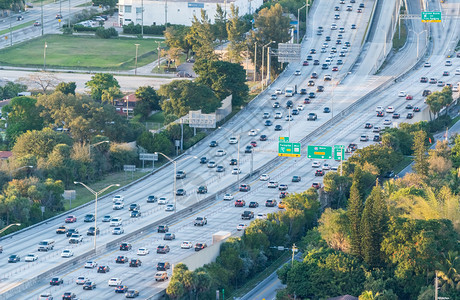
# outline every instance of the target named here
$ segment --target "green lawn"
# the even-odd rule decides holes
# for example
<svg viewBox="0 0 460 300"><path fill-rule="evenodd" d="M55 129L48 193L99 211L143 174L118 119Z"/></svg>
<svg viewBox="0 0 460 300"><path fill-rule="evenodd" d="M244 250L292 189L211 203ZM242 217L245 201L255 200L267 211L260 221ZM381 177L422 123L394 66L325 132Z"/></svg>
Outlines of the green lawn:
<svg viewBox="0 0 460 300"><path fill-rule="evenodd" d="M407 39L407 30L405 22L405 20L401 20L401 27L400 25L401 31L400 38L398 38L399 36L399 26L396 26L396 30L393 39L393 48L397 51L402 48L405 44Z"/></svg>
<svg viewBox="0 0 460 300"><path fill-rule="evenodd" d="M0 50L0 64L6 65L23 66L42 66L44 58L44 48L45 42L47 43L46 54L46 63L48 68L65 68L99 70L126 70L133 69L135 65L135 44L140 44L138 51L138 66L140 67L153 61L157 58L156 51L157 40L153 39L122 38L110 39L100 39L96 37L88 36L46 35L46 36L16 45L12 47Z"/></svg>
<svg viewBox="0 0 460 300"><path fill-rule="evenodd" d="M16 26L13 26L11 29L11 31L19 30L20 29L33 25L33 23L36 21L29 21ZM8 29L2 30L0 31L0 35L8 34L10 31L9 27ZM13 37L14 39L14 36Z"/></svg>

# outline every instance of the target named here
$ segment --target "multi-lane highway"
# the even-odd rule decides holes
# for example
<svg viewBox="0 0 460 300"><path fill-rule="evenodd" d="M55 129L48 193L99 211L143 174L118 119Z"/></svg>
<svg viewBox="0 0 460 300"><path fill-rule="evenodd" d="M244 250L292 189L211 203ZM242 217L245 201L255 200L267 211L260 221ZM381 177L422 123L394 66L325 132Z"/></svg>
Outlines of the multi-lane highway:
<svg viewBox="0 0 460 300"><path fill-rule="evenodd" d="M67 291L75 292L79 298L105 299L114 295L113 287L107 287L107 281L113 277L121 278L125 284L140 291L141 300L164 288L168 283L156 283L153 279L156 263L164 260L175 264L193 253L193 249L180 249L180 243L185 240L211 244L212 234L220 230L236 231L236 227L241 221L240 214L246 209L234 207L233 201L222 201L223 190L237 181L237 176L231 174L230 159L240 157L241 179L253 169L267 173L271 179L288 185L288 192L301 192L311 186L312 182L320 182L321 178L315 176L311 160L304 158L281 158L267 166L265 164L276 156L279 136L289 136L291 141L302 141L303 145L310 144L329 145L357 143L360 148L372 143L359 141L361 135L367 135L372 138L371 130L363 128L367 121L375 126L384 127L384 120L388 119L389 127L403 121L413 122L421 117L406 120L406 104L418 106L423 110L425 106L421 92L425 89L437 90L442 87L418 82L421 76L443 78L444 81L454 83L460 76L454 75L460 59L452 58L453 66L445 66L445 45L458 36L459 30L455 19L448 20L450 26L438 27L437 35L433 37L433 54L430 58L431 67L418 69L403 81L395 84L384 83L393 77L375 77L358 70L362 77L348 77L343 84L338 84L357 57L373 3L368 1L362 13L357 13L358 4L353 4L353 11L346 11L346 4L319 2L315 2L310 18L310 30L302 46L302 58L313 55L309 65L291 64L283 75L245 109L227 123L223 129L218 130L185 155L191 158L177 164L177 169L186 171L188 177L177 181L177 187L187 190L187 196L178 197L177 207L179 211L193 206L207 195L196 195L196 188L200 185L207 185L210 194L217 193L215 202L204 210L176 221L170 227L170 231L176 234L176 240L167 242L172 251L167 254L156 254L156 247L163 242L163 234L157 233L153 227L141 237L131 241L134 248L126 253L114 247L107 249L105 245L120 237L112 235L109 224L99 222L101 233L97 240L98 248L97 254L92 258L100 264L108 264L112 270L106 274L100 274L91 269L84 269L82 264L64 268L55 274L64 278L64 285L49 287L49 278L41 280L14 298L19 299L32 299L47 291L58 297ZM0 284L0 294L38 274L60 265L70 259L59 256L63 249L71 249L77 257L91 250L93 246L91 237L85 237L81 245L69 245L66 237L55 233L56 228L64 223L61 217L1 241L4 249L0 263L3 272ZM147 196L167 197L172 202L173 167L169 166L157 172L148 178L119 193L125 197L125 209L118 211L112 210L112 198L102 198L98 204L98 221L106 214L123 218L125 234L172 214L164 211L164 207L155 203L146 203ZM260 206L252 210L256 213L269 213L279 209L264 207L265 200L272 198L278 200L279 190L267 188L267 183L254 176L240 182L250 184L251 191L244 193L233 190L235 199L258 202ZM18 254L23 257L29 253L37 253L38 243L44 239L54 239L57 245L53 251L38 253L39 258L36 262L8 264L5 259L11 254ZM269 97L278 89L282 90L288 85L294 84L316 94L309 104L304 103L305 95L296 95L288 98L281 95L274 101ZM114 260L119 254L137 258L136 250L140 247L150 248L150 254L141 258L143 265L137 269L115 264ZM330 55L331 47L343 48L335 44L342 33L342 43L348 41L352 44L342 58L335 52L329 69L322 69L322 65ZM83 217L94 209L91 205L72 212L79 218L77 222L68 226L78 228L84 235L92 223L83 223ZM377 117L375 108L378 104L385 107L392 106L401 114L401 119L392 119L389 113L382 118ZM85 291L74 283L78 276L85 276L98 283L97 290ZM203 155L225 167L225 172L219 173L198 161ZM290 111L284 107L288 100L293 101L293 109L303 105L303 109L290 121L286 121L285 117ZM131 203L141 204L142 217L134 219L129 217L127 206ZM381 91L365 98L351 110L346 108L382 83L386 84ZM193 226L193 219L199 215L208 217L208 225L198 228ZM253 154L245 154L244 150L251 141L257 141ZM264 126L263 112L269 112L273 126ZM240 147L229 143L230 136L241 137ZM400 90L413 95L413 101L398 96ZM444 8L459 13L459 6L451 3ZM312 112L318 115L317 121L307 121L307 115ZM320 52L327 35L331 37L325 52ZM227 154L219 157L215 156L217 149L225 149ZM293 175L302 176L302 182L290 182ZM283 112L283 119L274 119L275 112ZM207 144L214 139L220 144L211 148ZM311 72L317 72L319 79L310 79ZM324 92L315 92L318 85L324 85ZM323 81L324 75L332 75L332 81ZM330 107L333 113L324 113L324 107ZM282 131L274 131L275 125L282 125ZM308 80L313 80L316 86L307 86ZM260 135L267 135L267 141L260 141ZM318 35L318 25L323 27L322 35ZM272 107L275 101L280 102L280 108ZM313 59L319 59L320 65L313 65ZM343 65L336 65L337 59L343 59ZM250 130L255 130L256 136L247 135ZM450 76L442 76L443 71L450 71ZM340 71L332 72L332 66L337 66ZM310 49L315 49L317 54L309 54ZM332 166L337 166L337 162L326 162ZM337 24L337 29L331 29L332 23ZM338 12L334 10L335 5L341 7ZM353 23L358 29L350 29ZM293 75L297 69L301 75ZM449 30L448 36L442 33ZM342 26L344 32L338 33ZM340 18L333 17L338 13Z"/></svg>

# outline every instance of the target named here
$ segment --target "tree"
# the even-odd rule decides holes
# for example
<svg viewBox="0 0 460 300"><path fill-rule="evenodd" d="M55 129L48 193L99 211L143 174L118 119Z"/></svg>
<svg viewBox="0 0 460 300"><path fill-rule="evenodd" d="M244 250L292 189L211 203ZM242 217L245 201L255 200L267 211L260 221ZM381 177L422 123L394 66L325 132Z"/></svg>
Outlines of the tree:
<svg viewBox="0 0 460 300"><path fill-rule="evenodd" d="M54 74L46 72L39 72L37 73L33 73L27 76L28 77L24 77L17 79L21 82L25 82L23 83L27 86L39 86L42 91L45 95L49 88L54 88L60 81Z"/></svg>
<svg viewBox="0 0 460 300"><path fill-rule="evenodd" d="M427 176L428 172L429 166L426 153L426 132L422 130L418 131L413 134L414 138L413 140L414 144L413 143L414 161L414 170L415 170L417 174L419 174L423 176Z"/></svg>
<svg viewBox="0 0 460 300"><path fill-rule="evenodd" d="M201 109L203 113L209 113L214 112L220 106L220 102L210 88L200 83L186 80L175 80L168 84L161 86L158 92L165 99L161 105L165 114L174 114L180 117L186 115L191 110L196 110Z"/></svg>
<svg viewBox="0 0 460 300"><path fill-rule="evenodd" d="M13 145L17 137L28 130L40 130L43 126L43 120L40 116L41 109L36 105L37 101L35 98L27 97L16 97L11 100L9 104L4 106L2 110L3 113L8 113L7 118L8 126L6 130L6 135L8 139Z"/></svg>
<svg viewBox="0 0 460 300"><path fill-rule="evenodd" d="M357 256L361 256L361 233L360 228L361 218L363 210L363 203L360 192L358 188L358 182L353 182L350 191L350 196L348 200L347 215L349 223L350 229L350 253Z"/></svg>
<svg viewBox="0 0 460 300"><path fill-rule="evenodd" d="M441 253L442 257L441 261L436 263L436 274L441 280L441 291L446 291L450 289L460 291L460 259L459 252L450 250L446 253Z"/></svg>
<svg viewBox="0 0 460 300"><path fill-rule="evenodd" d="M161 109L159 102L160 102L160 98L154 88L150 86L142 86L137 89L135 93L136 97L138 100L134 109L134 115L141 115L142 120L146 119L152 111Z"/></svg>
<svg viewBox="0 0 460 300"><path fill-rule="evenodd" d="M249 90L246 84L246 76L244 68L238 64L222 61L199 60L194 63L194 70L198 76L195 82L203 84L211 88L216 93L218 100L224 100L227 96L232 95L232 104L236 106L243 104L244 99L247 97Z"/></svg>
<svg viewBox="0 0 460 300"><path fill-rule="evenodd" d="M227 15L226 11L222 9L222 6L218 3L216 6L216 13L213 26L214 36L218 39L220 44L222 44L222 41L226 40L228 35L227 34L227 27L226 29L227 21Z"/></svg>
<svg viewBox="0 0 460 300"><path fill-rule="evenodd" d="M117 4L117 1L115 0L95 0L94 2L93 0L93 5L104 7L109 7L111 9L115 8Z"/></svg>
<svg viewBox="0 0 460 300"><path fill-rule="evenodd" d="M71 94L75 95L76 85L76 83L74 82L67 82L69 83L64 82L60 82L56 87L55 92L61 92L64 94Z"/></svg>
<svg viewBox="0 0 460 300"><path fill-rule="evenodd" d="M114 100L118 98L121 98L123 95L119 87L113 86L103 90L102 89L101 102L111 103L109 104L114 105Z"/></svg>
<svg viewBox="0 0 460 300"><path fill-rule="evenodd" d="M350 245L348 237L347 223L347 219L346 212L342 209L333 210L328 207L323 213L320 218L318 222L318 230L321 234L321 236L327 243L332 249L349 252L350 248Z"/></svg>
<svg viewBox="0 0 460 300"><path fill-rule="evenodd" d="M16 97L19 93L27 90L27 86L19 83L14 83L10 81L8 81L4 86L0 86L0 98L1 100L6 99L10 99Z"/></svg>
<svg viewBox="0 0 460 300"><path fill-rule="evenodd" d="M118 81L116 80L112 74L106 73L98 73L92 76L90 81L86 82L86 86L90 88L91 92L91 95L94 100L101 100L102 95L104 90L109 90L109 88L114 87L120 88Z"/></svg>
<svg viewBox="0 0 460 300"><path fill-rule="evenodd" d="M201 19L199 20L196 15L193 16L192 25L189 32L186 37L187 42L192 46L192 50L196 53L196 57L205 59L210 60L216 60L218 56L215 54L213 45L214 37L212 30L211 25L205 10L201 9Z"/></svg>
<svg viewBox="0 0 460 300"><path fill-rule="evenodd" d="M245 29L244 24L240 18L239 13L239 8L234 5L234 3L231 3L230 8L231 12L229 21L226 25L228 36L229 41L228 50L228 55L231 62L240 63L242 60L241 53L246 46L244 42L245 40Z"/></svg>
<svg viewBox="0 0 460 300"><path fill-rule="evenodd" d="M189 52L192 48L186 37L190 31L190 27L183 25L172 25L167 27L164 33L165 38L165 42L169 48L178 48L182 49L182 51L186 53L188 59Z"/></svg>
<svg viewBox="0 0 460 300"><path fill-rule="evenodd" d="M392 148L385 147L378 144L374 144L361 149L356 150L354 154L348 159L347 164L352 164L364 166L366 162L378 168L379 174L384 174L384 173L393 169L397 162L401 161L402 157L400 153L396 153Z"/></svg>
<svg viewBox="0 0 460 300"><path fill-rule="evenodd" d="M431 119L431 113L433 113L435 118L443 106L443 99L440 99L441 95L442 96L441 92L434 92L431 94L426 98L426 102L429 107L430 111L430 121Z"/></svg>

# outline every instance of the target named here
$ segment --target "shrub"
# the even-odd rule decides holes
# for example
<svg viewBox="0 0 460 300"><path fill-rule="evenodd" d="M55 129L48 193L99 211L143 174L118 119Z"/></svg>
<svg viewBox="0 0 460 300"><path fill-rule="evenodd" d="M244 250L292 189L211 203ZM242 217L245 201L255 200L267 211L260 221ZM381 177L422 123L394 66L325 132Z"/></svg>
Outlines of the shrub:
<svg viewBox="0 0 460 300"><path fill-rule="evenodd" d="M112 37L117 37L118 35L118 33L114 27L111 27L107 29L105 29L102 27L98 27L96 31L96 36L97 36L104 39L108 39Z"/></svg>

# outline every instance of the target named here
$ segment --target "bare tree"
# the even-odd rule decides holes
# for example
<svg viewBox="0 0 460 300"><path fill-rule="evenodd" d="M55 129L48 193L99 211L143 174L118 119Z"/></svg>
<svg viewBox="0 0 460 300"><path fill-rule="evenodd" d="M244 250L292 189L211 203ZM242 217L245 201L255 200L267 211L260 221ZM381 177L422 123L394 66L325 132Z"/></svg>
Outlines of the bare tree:
<svg viewBox="0 0 460 300"><path fill-rule="evenodd" d="M39 89L43 91L43 93L46 93L49 88L53 88L57 86L58 85L60 81L54 74L46 72L39 72L30 74L26 77L22 77L17 80L25 84L30 88L35 89Z"/></svg>

